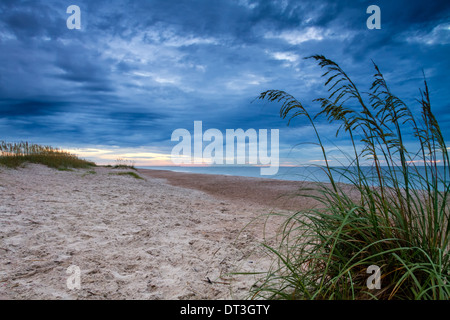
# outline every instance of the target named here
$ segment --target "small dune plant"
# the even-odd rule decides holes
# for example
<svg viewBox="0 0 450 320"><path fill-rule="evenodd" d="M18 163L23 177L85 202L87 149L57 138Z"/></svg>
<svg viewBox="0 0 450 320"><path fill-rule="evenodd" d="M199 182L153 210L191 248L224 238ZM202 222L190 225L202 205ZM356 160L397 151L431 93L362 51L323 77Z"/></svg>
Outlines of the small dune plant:
<svg viewBox="0 0 450 320"><path fill-rule="evenodd" d="M11 168L17 168L28 162L31 163L42 164L52 168L55 168L61 170L68 170L71 168L89 168L95 166L95 163L78 158L77 156L66 151L51 147L26 142L14 143L8 143L4 141L0 141L0 165L1 165Z"/></svg>
<svg viewBox="0 0 450 320"><path fill-rule="evenodd" d="M325 86L328 90L327 97L316 99L317 107L314 113L293 96L281 90L270 90L260 94L259 99L281 104L280 115L290 123L300 117L312 127L325 164L320 166L328 178L327 183L317 183L315 192L303 190L303 196L314 198L320 205L314 208L286 216L276 245L263 245L274 258L272 267L260 276L251 293L253 298L278 299L450 299L449 213L448 198L450 189L449 176L450 172L448 152L443 134L431 109L430 94L426 79L414 112L403 101L393 94L378 66L374 64L375 73L370 92L362 93L338 64L320 55L311 56L324 71ZM352 151L344 153L350 163L337 167L331 165L325 141L331 138L322 136L316 123L320 120L328 121L337 127L336 135L345 135ZM346 185L337 182L338 177L345 177Z"/></svg>
<svg viewBox="0 0 450 320"><path fill-rule="evenodd" d="M125 159L121 158L118 158L116 161L116 165L113 166L113 169L129 169L136 170L135 166L135 162L132 160Z"/></svg>
<svg viewBox="0 0 450 320"><path fill-rule="evenodd" d="M111 173L109 174L112 175L125 176L129 176L135 178L135 179L146 180L143 178L135 172L129 171L127 172Z"/></svg>

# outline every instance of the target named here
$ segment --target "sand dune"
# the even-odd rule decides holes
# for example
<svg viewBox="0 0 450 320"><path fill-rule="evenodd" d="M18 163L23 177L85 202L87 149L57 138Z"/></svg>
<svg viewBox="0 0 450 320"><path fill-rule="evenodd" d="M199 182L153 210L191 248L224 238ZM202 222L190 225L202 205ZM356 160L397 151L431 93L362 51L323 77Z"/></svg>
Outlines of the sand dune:
<svg viewBox="0 0 450 320"><path fill-rule="evenodd" d="M298 203L270 202L281 194L293 193L299 183L271 182L250 178L198 175L194 176L160 171L138 171L145 180L116 175L120 170L100 167L93 169L94 173L87 170L59 171L38 165L31 164L17 170L0 168L0 298L8 299L244 299L255 279L251 276L232 275L233 272L266 271L271 262L260 246L261 241L270 242L280 221L271 220L264 226L265 219L252 220L272 211L287 212L282 209L293 209ZM67 270L73 264L81 269L81 288L72 290L67 287Z"/></svg>

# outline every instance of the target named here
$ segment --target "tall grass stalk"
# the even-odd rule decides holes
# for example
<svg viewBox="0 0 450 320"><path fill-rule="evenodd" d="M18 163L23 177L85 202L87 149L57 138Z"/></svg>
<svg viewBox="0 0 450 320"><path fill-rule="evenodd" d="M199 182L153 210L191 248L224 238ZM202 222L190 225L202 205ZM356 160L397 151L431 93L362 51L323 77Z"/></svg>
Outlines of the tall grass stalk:
<svg viewBox="0 0 450 320"><path fill-rule="evenodd" d="M88 168L95 165L95 163L81 159L80 159L75 155L63 150L49 146L44 146L36 144L32 144L27 142L13 143L9 143L4 141L0 141L0 165L12 168L16 168L27 162L41 164L54 168Z"/></svg>
<svg viewBox="0 0 450 320"><path fill-rule="evenodd" d="M445 141L437 121L431 110L430 93L426 79L419 98L420 113L414 114L405 103L391 92L378 66L374 63L375 72L373 83L368 93L362 93L338 64L319 54L306 59L314 59L324 71L325 85L329 97L314 99L321 107L313 116L308 108L290 94L279 90L271 90L261 93L259 99L281 103L280 116L290 122L299 117L304 117L312 127L326 163L321 167L328 176L330 184L317 184L319 194L304 194L320 202L320 206L314 209L298 212L288 217L282 227L278 245L265 247L275 256L275 264L254 286L253 298L278 299L450 299L449 216L448 198L450 189L449 176L449 157ZM324 118L332 124L338 124L336 136L346 134L353 151L347 167L334 167L330 165L324 140L315 123ZM369 289L367 281L371 274L366 272L370 265L379 266L381 273L381 289ZM337 176L349 179L353 193L350 197L349 187L338 183ZM415 145L404 143L412 137L416 141ZM372 170L365 168L369 163Z"/></svg>

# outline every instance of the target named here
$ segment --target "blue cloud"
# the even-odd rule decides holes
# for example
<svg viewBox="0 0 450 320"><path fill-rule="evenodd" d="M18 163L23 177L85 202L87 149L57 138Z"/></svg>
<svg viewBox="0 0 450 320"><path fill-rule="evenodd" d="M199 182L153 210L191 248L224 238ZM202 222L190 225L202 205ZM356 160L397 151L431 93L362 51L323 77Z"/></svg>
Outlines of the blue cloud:
<svg viewBox="0 0 450 320"><path fill-rule="evenodd" d="M277 105L252 100L267 89L287 90L315 111L319 107L311 101L326 94L320 68L302 58L319 53L337 61L360 86L362 92L369 89L373 71L371 58L379 65L395 92L413 105L423 82L422 75L423 69L432 89L433 107L445 124L448 120L449 79L446 73L450 66L450 3L446 1L320 1L258 1L254 0L216 1L199 0L111 1L76 1L82 12L82 30L66 29L67 8L74 1L58 0L21 1L3 0L0 4L0 127L5 138L16 140L30 139L57 144L67 141L80 146L97 145L117 145L125 147L154 146L164 150L170 149L170 134L176 128L191 128L194 120L203 120L205 126L224 130L228 128L281 128L282 143L286 148L311 137L302 130L306 124L300 118L295 124L296 128L285 128L286 121L279 118ZM382 11L382 30L366 29L366 9L369 4L378 4Z"/></svg>

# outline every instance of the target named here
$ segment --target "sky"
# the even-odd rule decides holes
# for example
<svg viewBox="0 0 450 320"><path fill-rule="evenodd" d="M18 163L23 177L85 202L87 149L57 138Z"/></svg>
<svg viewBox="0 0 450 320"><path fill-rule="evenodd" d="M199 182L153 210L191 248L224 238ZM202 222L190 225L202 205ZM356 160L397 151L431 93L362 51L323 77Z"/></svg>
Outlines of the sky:
<svg viewBox="0 0 450 320"><path fill-rule="evenodd" d="M261 92L271 89L285 90L314 111L318 108L315 98L327 96L321 69L315 62L303 58L316 54L323 55L339 64L363 91L369 91L374 71L372 60L379 66L394 93L404 100L412 109L416 108L425 73L431 92L432 108L447 138L450 134L450 0L421 1L295 0L260 1L256 0L98 0L94 1L68 0L0 0L0 140L13 142L24 141L61 147L100 164L113 164L119 159L126 159L139 166L172 165L171 152L176 144L171 138L173 132L180 128L193 132L195 121L202 121L203 129L215 128L224 134L227 129L279 130L280 165L312 164L322 160L311 129L305 119L297 119L287 126L287 121L279 116L280 104L255 100ZM330 150L346 150L349 146L346 137L335 137L335 126L320 121L317 126ZM366 22L370 15L366 11L371 4L380 7L381 29L368 29ZM77 5L81 12L81 29L69 29L67 7Z"/></svg>

